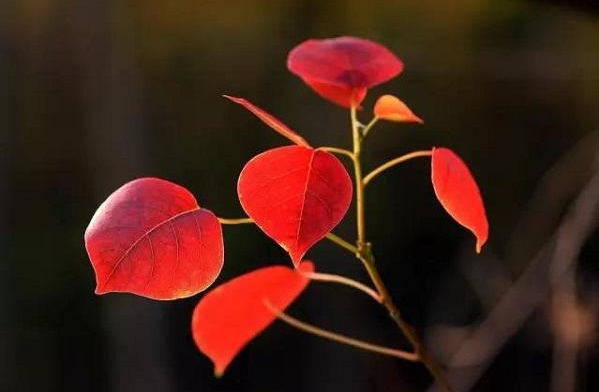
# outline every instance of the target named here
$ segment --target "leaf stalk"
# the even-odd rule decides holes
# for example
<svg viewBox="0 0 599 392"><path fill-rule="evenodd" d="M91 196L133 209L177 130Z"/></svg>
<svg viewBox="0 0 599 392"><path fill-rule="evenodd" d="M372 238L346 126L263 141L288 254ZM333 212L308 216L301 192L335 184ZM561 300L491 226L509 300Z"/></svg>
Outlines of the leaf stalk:
<svg viewBox="0 0 599 392"><path fill-rule="evenodd" d="M432 156L432 150L423 150L421 151L415 151L401 156L393 159L381 165L372 171L363 178L363 185L365 186L369 183L376 177L386 170L394 166L409 160L420 157L427 157Z"/></svg>
<svg viewBox="0 0 599 392"><path fill-rule="evenodd" d="M271 302L265 299L264 304L278 319L304 332L326 339L347 345L364 350L395 357L410 361L419 361L418 354L390 348L366 342L343 335L317 327L311 324L299 320L274 307Z"/></svg>

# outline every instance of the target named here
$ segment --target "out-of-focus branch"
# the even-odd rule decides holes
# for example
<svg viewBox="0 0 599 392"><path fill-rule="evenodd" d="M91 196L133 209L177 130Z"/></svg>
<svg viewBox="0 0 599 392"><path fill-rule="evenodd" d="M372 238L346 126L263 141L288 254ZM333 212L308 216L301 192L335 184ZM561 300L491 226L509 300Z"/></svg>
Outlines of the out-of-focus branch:
<svg viewBox="0 0 599 392"><path fill-rule="evenodd" d="M576 392L576 379L577 355L579 348L579 335L581 327L578 311L578 304L576 292L576 268L573 267L564 274L560 282L553 282L553 293L551 301L551 319L553 326L553 336L554 334L551 379L551 392Z"/></svg>
<svg viewBox="0 0 599 392"><path fill-rule="evenodd" d="M576 392L576 379L577 357L581 333L583 328L579 304L577 299L576 284L577 259L585 239L596 225L599 200L599 162L594 162L595 173L576 201L571 212L564 222L558 229L556 242L550 266L549 277L552 292L553 328L554 338L551 387L553 392Z"/></svg>

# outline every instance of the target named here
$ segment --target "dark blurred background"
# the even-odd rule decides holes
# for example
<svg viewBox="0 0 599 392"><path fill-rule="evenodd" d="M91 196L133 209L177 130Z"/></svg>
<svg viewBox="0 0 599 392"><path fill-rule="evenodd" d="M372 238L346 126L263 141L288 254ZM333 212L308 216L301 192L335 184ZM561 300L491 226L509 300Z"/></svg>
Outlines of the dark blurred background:
<svg viewBox="0 0 599 392"><path fill-rule="evenodd" d="M456 150L470 165L484 194L491 226L490 241L480 256L474 255L474 238L451 220L434 199L426 160L409 162L380 177L368 188L368 229L380 269L406 319L413 323L460 391L599 391L599 354L596 343L599 308L599 236L596 229L599 192L599 8L595 2L483 0L357 1L318 0L294 1L162 1L0 0L0 391L425 391L432 381L421 366L363 352L305 335L277 322L242 351L222 379L214 379L210 362L197 351L190 336L190 314L199 297L171 302L155 302L125 294L94 296L94 276L83 245L83 232L97 206L117 187L138 176L160 176L188 187L203 205L223 217L242 216L235 192L237 175L246 161L260 151L287 143L246 111L220 97L222 93L247 97L301 132L314 145L350 146L348 112L319 98L285 69L286 54L296 44L309 37L360 36L381 42L403 59L407 67L400 77L370 92L362 116L365 121L375 97L386 92L401 96L426 123L422 126L382 124L367 139L366 165L370 168L405 152L442 145ZM362 295L345 288L314 283L289 313L334 330L389 346L409 348L383 312ZM266 264L289 263L287 255L253 226L225 227L226 261L219 282ZM367 282L358 262L327 241L308 253L321 271L342 273ZM354 236L352 215L335 232L349 239Z"/></svg>

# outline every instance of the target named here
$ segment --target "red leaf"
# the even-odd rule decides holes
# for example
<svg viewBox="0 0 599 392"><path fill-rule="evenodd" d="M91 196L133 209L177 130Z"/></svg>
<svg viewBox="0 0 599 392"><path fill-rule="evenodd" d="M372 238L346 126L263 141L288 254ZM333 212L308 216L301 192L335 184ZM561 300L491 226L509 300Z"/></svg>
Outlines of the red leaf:
<svg viewBox="0 0 599 392"><path fill-rule="evenodd" d="M85 232L85 245L96 275L96 294L104 294L110 292L127 292L154 299L172 299L189 297L207 288L218 276L223 264L223 243L221 227L216 217L209 211L199 207L193 195L183 187L167 181L155 178L140 178L127 183L113 193L103 202L94 215Z"/></svg>
<svg viewBox="0 0 599 392"><path fill-rule="evenodd" d="M200 301L193 312L192 323L192 333L194 340L200 351L210 358L215 366L215 375L221 376L235 356L240 352L242 348L274 321L276 317L265 305L265 301L269 301L276 309L284 310L301 294L308 284L309 280L290 268L282 266L272 266L259 269L240 276L211 290ZM299 268L303 271L310 272L314 271L313 263L304 260Z"/></svg>
<svg viewBox="0 0 599 392"><path fill-rule="evenodd" d="M277 132L299 145L310 147L307 141L285 124L272 115L243 98L233 97L234 96L222 95L226 98L236 103L241 105L250 111L266 124Z"/></svg>
<svg viewBox="0 0 599 392"><path fill-rule="evenodd" d="M307 84L321 96L330 101L343 107L351 107L353 106L358 107L365 97L367 92L367 88L353 89L349 89L330 84L322 83L305 79L303 81Z"/></svg>
<svg viewBox="0 0 599 392"><path fill-rule="evenodd" d="M423 120L413 113L406 104L396 97L392 95L384 95L379 97L374 106L374 115L379 118L384 120L398 122L414 122L423 123Z"/></svg>
<svg viewBox="0 0 599 392"><path fill-rule="evenodd" d="M467 166L454 152L446 148L434 148L432 155L432 181L435 193L444 208L456 221L473 232L477 239L476 250L478 254L488 238L488 223L483 202L478 187Z"/></svg>
<svg viewBox="0 0 599 392"><path fill-rule="evenodd" d="M330 153L300 146L288 146L269 150L255 157L247 163L240 175L238 183L238 195L243 208L246 212L265 233L287 250L296 266L309 248L321 239L339 223L347 211L352 199L352 182L342 163Z"/></svg>
<svg viewBox="0 0 599 392"><path fill-rule="evenodd" d="M385 47L375 42L360 38L344 36L335 38L318 40L313 39L305 41L294 48L289 54L287 62L288 69L298 76L324 97L343 106L359 105L366 93L367 89L387 81L396 76L403 70L403 63L391 52ZM334 94L328 93L327 91L337 88Z"/></svg>

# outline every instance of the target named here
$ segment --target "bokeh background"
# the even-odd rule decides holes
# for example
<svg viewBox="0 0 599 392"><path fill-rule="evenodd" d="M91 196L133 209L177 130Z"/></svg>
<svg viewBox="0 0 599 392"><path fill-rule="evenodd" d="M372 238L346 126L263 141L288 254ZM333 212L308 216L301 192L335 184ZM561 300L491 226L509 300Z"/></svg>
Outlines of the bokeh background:
<svg viewBox="0 0 599 392"><path fill-rule="evenodd" d="M597 227L599 133L599 13L597 3L522 0L386 1L297 0L162 1L0 0L0 391L425 391L432 381L421 366L363 352L308 336L277 322L244 350L221 380L213 378L211 363L196 350L189 333L191 312L199 297L171 302L155 302L125 294L94 296L94 276L83 245L83 232L96 207L117 187L138 176L157 176L182 184L196 195L201 205L224 217L242 216L235 192L237 175L246 161L258 152L287 143L246 111L220 97L222 93L246 97L280 117L316 145L350 146L348 112L320 99L285 68L286 54L296 44L310 37L361 36L382 42L403 59L407 67L400 77L370 92L361 117L366 120L375 97L386 92L401 96L425 121L424 126L381 124L369 137L365 159L369 168L408 151L442 145L457 150L472 167L486 201L491 228L490 242L480 256L474 254L474 238L450 219L434 199L426 160L411 161L377 179L368 189L368 229L380 269L405 317L416 327L460 391L598 391L599 354L596 343L599 314L599 251ZM362 295L345 288L314 283L289 312L330 329L390 346L408 348L383 312ZM219 282L266 264L289 263L286 254L252 226L225 227L226 263ZM338 272L367 281L358 262L326 241L309 252L321 271ZM352 239L352 215L335 232Z"/></svg>

